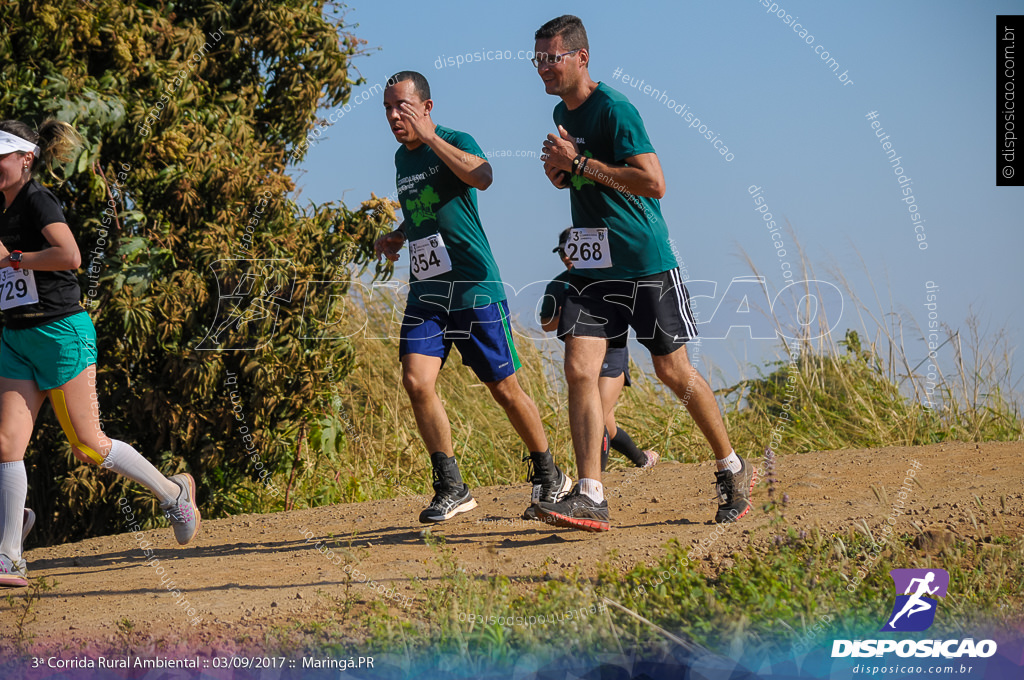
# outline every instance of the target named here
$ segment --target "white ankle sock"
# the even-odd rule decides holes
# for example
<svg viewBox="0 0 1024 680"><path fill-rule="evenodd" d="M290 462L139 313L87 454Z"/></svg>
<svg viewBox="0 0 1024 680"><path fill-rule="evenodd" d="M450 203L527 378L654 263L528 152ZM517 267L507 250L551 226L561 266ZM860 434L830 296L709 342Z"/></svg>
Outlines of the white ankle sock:
<svg viewBox="0 0 1024 680"><path fill-rule="evenodd" d="M0 552L16 562L22 558L22 534L24 518L24 509L27 496L27 475L23 460L5 463L0 463Z"/></svg>
<svg viewBox="0 0 1024 680"><path fill-rule="evenodd" d="M161 473L132 446L124 442L112 439L112 446L101 467L109 469L146 487L155 495L163 505L175 501L181 489Z"/></svg>
<svg viewBox="0 0 1024 680"><path fill-rule="evenodd" d="M582 494L586 495L597 503L604 501L603 484L599 481L592 479L582 478L579 480L580 490Z"/></svg>
<svg viewBox="0 0 1024 680"><path fill-rule="evenodd" d="M742 465L740 459L734 450L725 458L716 460L716 469L720 471L727 469L731 470L734 474L738 474L742 470Z"/></svg>

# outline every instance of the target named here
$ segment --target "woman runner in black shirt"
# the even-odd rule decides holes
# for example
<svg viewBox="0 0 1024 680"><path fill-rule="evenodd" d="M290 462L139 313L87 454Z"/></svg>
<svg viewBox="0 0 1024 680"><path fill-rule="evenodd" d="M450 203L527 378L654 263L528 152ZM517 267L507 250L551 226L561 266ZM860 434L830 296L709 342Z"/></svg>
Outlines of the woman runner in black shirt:
<svg viewBox="0 0 1024 680"><path fill-rule="evenodd" d="M36 131L16 120L0 121L0 305L4 326L0 339L0 586L27 586L27 566L22 556L23 542L35 519L33 511L24 508L27 492L27 476L23 460L41 404L48 397L78 460L96 464L136 481L152 491L173 526L176 539L183 546L196 534L201 518L195 503L195 482L189 473L167 478L128 444L108 437L101 431L96 393L96 333L90 318L79 302L81 294L75 273L81 263L80 251L56 197L32 176L70 158L80 138L69 124L49 119Z"/></svg>

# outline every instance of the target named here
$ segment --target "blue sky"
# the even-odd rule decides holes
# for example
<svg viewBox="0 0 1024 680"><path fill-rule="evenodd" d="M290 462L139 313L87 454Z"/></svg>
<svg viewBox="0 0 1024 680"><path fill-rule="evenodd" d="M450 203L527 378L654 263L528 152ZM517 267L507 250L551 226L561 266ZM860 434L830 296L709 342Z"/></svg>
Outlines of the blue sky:
<svg viewBox="0 0 1024 680"><path fill-rule="evenodd" d="M752 275L741 253L750 256L773 292L785 284L781 264L800 265L791 234L781 235L788 255L780 259L747 187L758 185L775 220L788 221L819 278L842 287L843 276L879 315L874 298L905 316L904 339L912 359L926 357L920 333L905 324L926 323L926 281L938 287L935 311L949 328L962 328L971 309L996 328L1005 325L1015 346L1020 342L1023 316L1016 303L1018 259L1024 251L1022 188L995 187L995 15L1024 13L1024 2L878 2L820 3L792 0L776 3L814 36L810 45L758 0L738 2L520 3L420 2L354 3L347 18L357 36L367 41L368 54L354 62L366 83L353 91L353 104L300 163L300 200L360 202L372 192L385 197L395 192L393 156L396 145L385 121L381 97L367 91L399 69L420 70L431 83L436 123L468 132L493 156L494 185L478 197L484 225L505 281L517 287L552 277L562 266L550 251L570 217L568 195L549 186L537 158L544 136L552 129L551 112L558 99L545 94L535 69L517 53L533 48L533 33L544 21L566 12L579 15L587 27L591 48L591 76L625 93L641 113L666 175L667 193L660 205L689 277L718 282L713 297L700 299L700 321L709 320L733 278ZM777 353L780 343L752 338L738 328L725 340L706 341L701 351L716 366L709 378L715 388L754 372L754 366ZM889 161L866 116L873 110L898 154L923 221L927 250L919 249L910 212ZM653 97L614 77L616 69L667 94L710 128L734 156L729 162L690 123ZM833 339L862 324L845 289L845 305ZM443 60L496 49L514 57L449 66ZM512 301L511 305L526 323L536 299ZM814 49L829 52L849 82L842 82ZM954 370L949 345L937 354L942 370ZM398 273L407 277L408 258L403 256Z"/></svg>

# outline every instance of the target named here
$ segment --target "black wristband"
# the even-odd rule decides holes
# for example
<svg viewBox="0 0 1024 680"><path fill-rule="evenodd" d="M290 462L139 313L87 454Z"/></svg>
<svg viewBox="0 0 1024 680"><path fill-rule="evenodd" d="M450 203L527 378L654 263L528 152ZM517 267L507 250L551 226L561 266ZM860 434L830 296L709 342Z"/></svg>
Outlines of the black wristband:
<svg viewBox="0 0 1024 680"><path fill-rule="evenodd" d="M580 165L580 172L577 174L581 175L585 174L587 164L588 164L589 159L588 157L584 157Z"/></svg>
<svg viewBox="0 0 1024 680"><path fill-rule="evenodd" d="M574 158L573 163L572 174L577 175L580 173L580 165L583 155L579 154Z"/></svg>

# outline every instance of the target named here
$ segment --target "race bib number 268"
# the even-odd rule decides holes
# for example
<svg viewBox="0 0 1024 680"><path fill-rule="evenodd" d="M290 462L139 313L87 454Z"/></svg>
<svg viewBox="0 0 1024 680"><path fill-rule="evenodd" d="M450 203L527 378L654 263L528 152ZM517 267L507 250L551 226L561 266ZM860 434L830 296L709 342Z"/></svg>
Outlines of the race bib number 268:
<svg viewBox="0 0 1024 680"><path fill-rule="evenodd" d="M610 246L607 228L574 228L570 233L569 238L564 247L564 252L572 262L574 268L581 269L598 269L611 267L612 263Z"/></svg>

